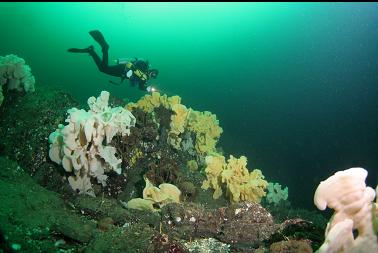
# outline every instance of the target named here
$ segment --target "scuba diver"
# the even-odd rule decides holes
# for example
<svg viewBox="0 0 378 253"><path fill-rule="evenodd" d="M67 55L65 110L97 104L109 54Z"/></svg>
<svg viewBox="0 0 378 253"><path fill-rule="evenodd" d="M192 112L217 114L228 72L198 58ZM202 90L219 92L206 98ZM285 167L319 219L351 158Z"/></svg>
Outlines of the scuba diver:
<svg viewBox="0 0 378 253"><path fill-rule="evenodd" d="M125 79L129 79L132 86L138 85L139 89L150 92L155 91L155 89L151 86L146 86L147 82L150 78L156 78L158 74L158 69L149 69L149 62L142 59L133 58L135 59L118 59L116 65L109 66L108 61L108 54L109 46L101 32L97 30L89 31L89 33L95 41L99 43L102 49L102 61L95 51L93 45L83 49L76 48L72 48L68 49L68 52L75 53L88 53L92 57L96 64L99 70L104 73L112 76L121 77L121 84ZM108 81L114 84L118 84L111 81Z"/></svg>

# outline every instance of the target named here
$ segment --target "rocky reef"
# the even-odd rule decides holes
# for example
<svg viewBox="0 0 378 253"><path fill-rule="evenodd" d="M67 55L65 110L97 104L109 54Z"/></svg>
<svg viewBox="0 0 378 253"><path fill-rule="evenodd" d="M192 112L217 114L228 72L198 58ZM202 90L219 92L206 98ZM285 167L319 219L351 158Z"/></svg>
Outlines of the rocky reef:
<svg viewBox="0 0 378 253"><path fill-rule="evenodd" d="M213 198L214 191L202 189L203 183L210 180L210 162L206 163L206 157L223 156L217 147L217 141L222 131L216 116L208 112L203 113L184 106L178 96L170 97L156 93L147 95L137 102L125 105L110 94L103 108L97 112L102 113L104 128L111 122L111 115L106 110L118 115L127 109L135 119L135 124L129 125L127 134L122 134L122 126L111 125L118 130L98 131L100 123L96 123L86 113L90 106L78 104L68 93L52 87L37 88L34 93L8 92L0 108L0 151L1 157L0 190L0 226L3 242L0 249L4 252L313 252L323 241L325 220L317 219L319 214L301 215L297 211L289 215L287 210L295 210L286 199L278 205L270 205L265 200L265 194L259 194L258 201L252 201L239 196L236 201L229 201L233 196L228 188L233 183L223 184L220 180L217 187L226 193ZM69 139L69 134L61 134L59 155L52 159L57 152L51 152L54 141L49 141L49 136L61 126L79 119L73 116L71 108L81 110L86 120L74 125L79 132L72 131L74 138ZM87 151L75 168L56 161L58 156L63 162L63 155L74 155L75 145L68 153L67 140L83 144L80 148ZM92 195L74 188L69 178L73 176L81 176L86 172L94 193ZM102 141L96 144L112 148L112 153L117 169L110 169L107 158L99 155L102 151L93 143L97 135L103 135ZM221 167L226 171L223 177L243 182L243 177L225 163ZM246 161L235 159L228 161L241 171L245 170ZM130 201L141 198L144 202L135 206L130 205ZM98 174L89 172L99 165L104 165ZM89 162L89 157L96 158L97 165ZM105 184L99 179L99 175L106 175ZM266 182L259 192L266 192ZM90 148L97 148L91 157ZM177 187L176 197L172 192ZM280 213L280 219L274 217Z"/></svg>
<svg viewBox="0 0 378 253"><path fill-rule="evenodd" d="M1 86L0 96L0 252L158 252L178 253L183 252L312 252L320 247L324 239L324 231L327 221L320 214L292 207L289 201L288 190L277 183L268 182L263 174L263 170L247 168L246 156L235 157L231 154L224 154L217 143L223 131L216 115L208 111L201 112L182 104L180 96L170 96L153 92L127 104L107 91L89 97L86 104L80 104L67 92L51 86L35 85L35 79L24 60L15 55L0 57ZM320 248L321 252L328 252L324 248L333 248L337 240L331 238L332 245L325 244ZM329 238L334 234L333 230L326 233ZM373 196L373 191L369 190L369 201ZM370 207L369 202L361 205Z"/></svg>

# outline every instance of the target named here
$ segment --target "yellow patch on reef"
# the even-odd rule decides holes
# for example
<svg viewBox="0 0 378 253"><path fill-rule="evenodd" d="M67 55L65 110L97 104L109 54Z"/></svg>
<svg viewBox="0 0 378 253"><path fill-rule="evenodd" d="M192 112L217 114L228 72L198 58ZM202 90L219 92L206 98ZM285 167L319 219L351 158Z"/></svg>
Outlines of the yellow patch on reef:
<svg viewBox="0 0 378 253"><path fill-rule="evenodd" d="M227 195L232 203L243 201L255 202L259 203L266 194L265 190L268 184L261 171L256 169L251 172L248 171L247 167L247 159L244 155L238 159L232 156L225 163L225 157L218 154L207 156L206 161L207 166L205 170L208 179L204 181L202 187L204 189L212 188L215 190L212 198L217 199L222 195L222 188L221 190L222 183L226 183Z"/></svg>
<svg viewBox="0 0 378 253"><path fill-rule="evenodd" d="M214 199L218 199L222 194L221 184L222 184L221 178L221 174L224 169L225 165L226 167L225 157L221 155L215 154L216 155L206 156L205 161L207 166L205 170L207 176L207 180L204 180L201 188L206 190L209 188L211 188L215 190L213 196Z"/></svg>
<svg viewBox="0 0 378 253"><path fill-rule="evenodd" d="M178 135L178 134L183 133L185 129L186 121L188 114L188 112L187 107L181 104L176 104L172 106L172 111L175 113L171 116L171 120L170 127L171 127L170 132L171 132Z"/></svg>
<svg viewBox="0 0 378 253"><path fill-rule="evenodd" d="M172 203L173 202L178 203L180 202L180 198L181 192L176 186L171 184L165 183L159 185L159 188L153 185L147 178L148 177L144 177L146 184L146 185L143 191L143 199L148 199L154 201L154 202L159 204L160 206L161 207L168 203Z"/></svg>
<svg viewBox="0 0 378 253"><path fill-rule="evenodd" d="M160 208L169 203L179 203L180 201L181 191L174 185L166 183L160 184L159 187L154 186L148 179L145 175L144 178L146 185L143 191L143 198L138 198L132 199L127 203L127 207L133 209L144 210L157 211L160 209L155 209L154 206L156 203Z"/></svg>
<svg viewBox="0 0 378 253"><path fill-rule="evenodd" d="M215 151L215 147L218 140L223 130L219 125L219 121L216 119L216 115L208 111L203 112L193 111L189 114L188 123L188 129L192 131L196 134L196 140L195 147L197 151L201 154L207 154Z"/></svg>
<svg viewBox="0 0 378 253"><path fill-rule="evenodd" d="M171 117L170 130L168 134L168 143L169 143L175 148L179 150L180 148L181 138L178 136L185 131L185 128L188 114L188 110L185 105L179 104L174 104L171 109L174 113Z"/></svg>
<svg viewBox="0 0 378 253"><path fill-rule="evenodd" d="M260 203L262 196L263 198L266 194L265 190L268 185L268 182L264 180L264 177L261 170L256 169L251 172L249 172L246 166L247 164L247 158L244 156L242 156L238 159L231 155L228 161L227 167L222 173L222 182L226 182L228 192L226 193L230 196L231 202L247 201Z"/></svg>
<svg viewBox="0 0 378 253"><path fill-rule="evenodd" d="M142 198L134 198L127 202L127 208L141 210L156 212L159 211L153 207L153 205L155 202L151 200L147 200Z"/></svg>
<svg viewBox="0 0 378 253"><path fill-rule="evenodd" d="M135 108L139 108L143 110L144 112L151 113L154 109L160 107L158 106L162 106L170 110L172 106L176 104L180 104L181 100L182 99L178 96L173 96L168 98L165 94L162 97L159 92L152 92L152 94L147 94L140 99L139 99L137 103L133 103L133 102L126 104L126 108L131 111Z"/></svg>
<svg viewBox="0 0 378 253"><path fill-rule="evenodd" d="M177 104L181 104L181 97L180 97L176 95L174 96L172 96L167 99L168 102L166 107L165 105L165 108L168 108L168 106L171 107Z"/></svg>
<svg viewBox="0 0 378 253"><path fill-rule="evenodd" d="M201 155L205 155L211 152L214 152L216 144L223 130L220 126L215 114L207 111L203 112L196 111L181 104L181 98L178 96L167 97L167 95L161 95L157 92L153 92L152 94L148 94L144 96L136 103L127 103L126 108L131 111L135 108L139 108L145 112L150 113L157 107L162 106L170 110L174 113L171 117L170 130L168 134L168 143L180 151L181 140L180 135L187 129L195 133L196 137L195 146L196 151Z"/></svg>

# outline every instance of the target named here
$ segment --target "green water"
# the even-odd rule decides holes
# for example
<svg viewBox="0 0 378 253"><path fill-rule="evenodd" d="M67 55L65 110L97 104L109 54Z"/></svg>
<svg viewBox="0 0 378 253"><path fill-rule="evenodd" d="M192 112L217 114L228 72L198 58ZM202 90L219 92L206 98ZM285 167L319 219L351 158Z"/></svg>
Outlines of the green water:
<svg viewBox="0 0 378 253"><path fill-rule="evenodd" d="M163 94L181 96L183 104L200 111L208 110L216 114L224 131L220 143L227 154L248 156L248 168L261 168L268 181L274 181L290 187L289 199L299 205L313 206L312 201L313 193L318 183L338 170L343 170L353 166L360 166L369 170L368 185L375 186L378 180L378 137L377 133L378 113L378 4L374 3L0 3L1 38L0 43L0 56L12 53L24 58L31 67L36 79L36 85L52 85L61 87L68 91L77 99L83 102L90 96L98 96L101 90L106 90L118 97L135 101L145 93L125 82L120 86L110 85L108 80L119 81L98 71L92 59L87 54L71 54L66 51L71 47L86 47L93 44L99 54L101 50L87 32L97 28L103 33L110 46L109 56L111 60L121 57L141 57L149 60L153 68L159 69L159 75L154 83Z"/></svg>

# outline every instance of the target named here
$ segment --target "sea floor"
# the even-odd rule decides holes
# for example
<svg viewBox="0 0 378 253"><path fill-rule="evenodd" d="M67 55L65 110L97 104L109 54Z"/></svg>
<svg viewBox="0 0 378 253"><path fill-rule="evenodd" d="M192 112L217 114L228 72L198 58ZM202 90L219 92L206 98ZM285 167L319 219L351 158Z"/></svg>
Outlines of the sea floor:
<svg viewBox="0 0 378 253"><path fill-rule="evenodd" d="M231 206L226 198L212 199L212 192L201 189L201 184L205 177L200 171L188 171L183 161L188 158L181 154L173 157L164 146L158 147L159 156L167 156L164 164L165 172L156 172L157 168L147 163L147 158L136 163L133 171L128 173L127 184L123 185L115 177L110 177L111 185L121 190L115 194L110 187L106 189L96 188L96 197L77 194L71 189L64 171L60 166L50 160L48 137L67 117L66 110L73 107L88 109L86 105L80 104L68 93L57 88L40 86L34 93L26 94L11 91L7 92L0 111L0 252L106 252L110 253L123 252L294 252L301 253L314 251L323 243L326 220L318 213L296 208L285 202L276 206L244 202ZM143 176L146 167L154 170L154 176L175 180L185 191L185 196L181 203L168 204L156 212L127 209L124 204L131 198L140 195L143 188ZM111 96L111 105L122 105L121 100ZM158 116L168 112L158 112ZM165 174L168 169L171 174Z"/></svg>

